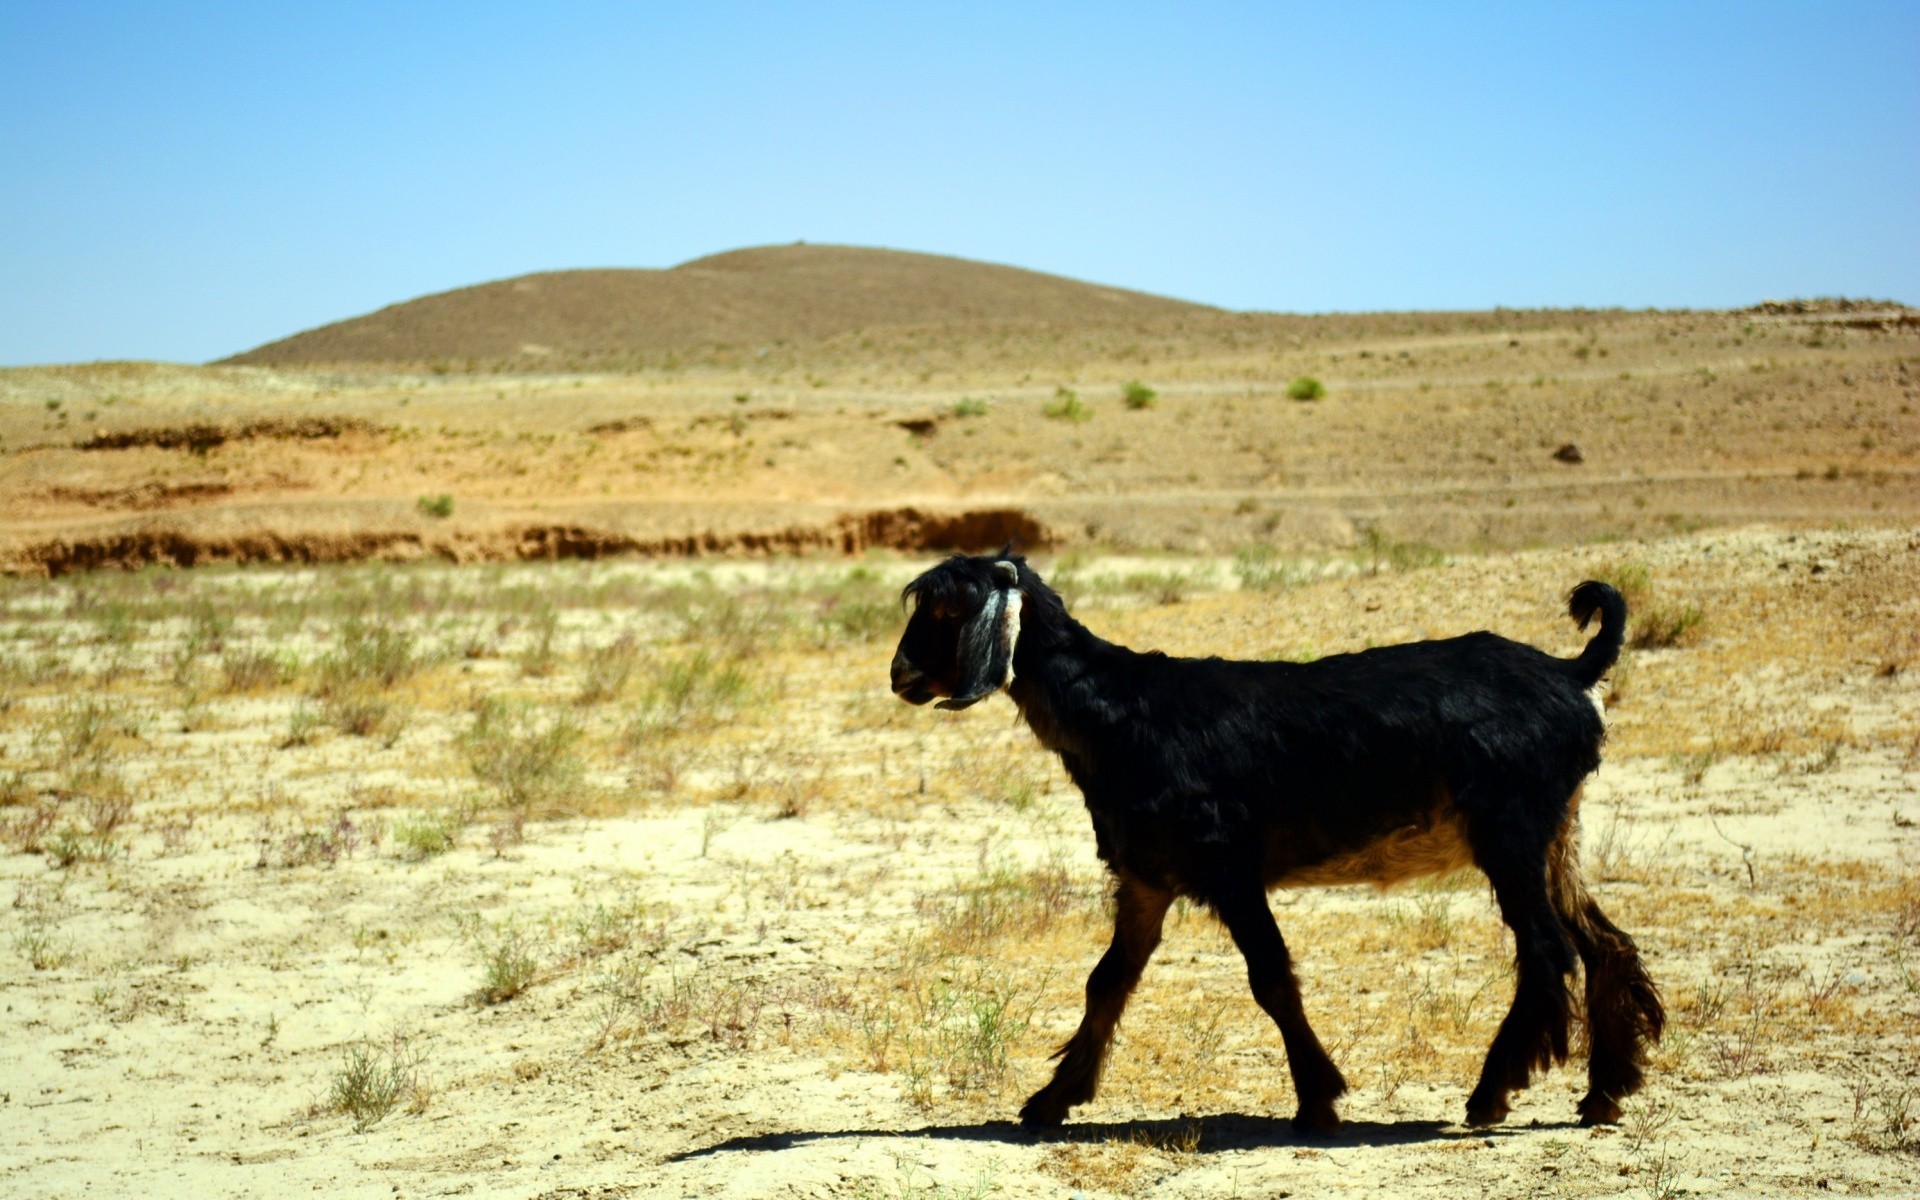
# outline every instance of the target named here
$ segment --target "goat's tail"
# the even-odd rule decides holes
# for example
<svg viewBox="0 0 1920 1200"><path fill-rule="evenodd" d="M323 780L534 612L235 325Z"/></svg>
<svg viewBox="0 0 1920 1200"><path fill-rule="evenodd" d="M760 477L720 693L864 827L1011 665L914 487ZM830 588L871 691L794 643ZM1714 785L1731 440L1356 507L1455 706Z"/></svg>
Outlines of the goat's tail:
<svg viewBox="0 0 1920 1200"><path fill-rule="evenodd" d="M1627 607L1619 592L1606 583L1588 580L1575 587L1569 597L1569 612L1581 630L1586 629L1596 612L1601 616L1600 629L1576 659L1567 661L1567 666L1584 687L1591 688L1616 662L1624 641L1628 615Z"/></svg>

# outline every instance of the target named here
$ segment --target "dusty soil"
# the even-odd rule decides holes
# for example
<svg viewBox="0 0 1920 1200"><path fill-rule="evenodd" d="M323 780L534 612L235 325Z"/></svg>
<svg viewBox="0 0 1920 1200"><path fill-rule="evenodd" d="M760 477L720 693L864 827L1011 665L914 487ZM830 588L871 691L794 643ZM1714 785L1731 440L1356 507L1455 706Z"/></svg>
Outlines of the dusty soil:
<svg viewBox="0 0 1920 1200"><path fill-rule="evenodd" d="M1491 1131L1455 1123L1508 989L1510 944L1476 878L1388 893L1334 888L1275 896L1316 1026L1355 1086L1340 1136L1297 1138L1280 1039L1249 998L1232 947L1202 913L1180 912L1124 1026L1102 1094L1055 1137L1032 1137L1010 1121L1077 1017L1080 984L1103 946L1104 888L1077 797L998 698L960 715L907 708L883 684L912 558L383 566L86 574L13 582L3 593L0 1024L10 1051L0 1071L0 1190L17 1195L1009 1196L1913 1194L1920 1134L1920 543L1909 530L1748 530L1444 558L1398 543L1322 555L1124 556L1069 551L1037 560L1099 632L1172 652L1296 657L1487 626L1565 654L1579 644L1560 607L1571 582L1598 573L1629 587L1646 629L1610 682L1610 754L1585 799L1585 854L1603 904L1640 940L1672 1015L1648 1088L1619 1129L1577 1129L1578 1062L1549 1074Z"/></svg>

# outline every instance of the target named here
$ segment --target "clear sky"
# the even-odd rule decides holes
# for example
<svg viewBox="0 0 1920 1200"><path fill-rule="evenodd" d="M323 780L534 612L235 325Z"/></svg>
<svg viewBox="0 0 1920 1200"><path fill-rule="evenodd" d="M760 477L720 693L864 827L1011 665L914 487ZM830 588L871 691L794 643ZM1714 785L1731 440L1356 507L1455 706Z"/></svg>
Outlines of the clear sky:
<svg viewBox="0 0 1920 1200"><path fill-rule="evenodd" d="M1527 306L1724 307L1801 294L1920 299L1920 3L1104 4L194 4L0 0L0 365L129 357L197 362L432 291L544 269L668 265L724 249L801 239L957 254L1232 307L1300 311Z"/></svg>

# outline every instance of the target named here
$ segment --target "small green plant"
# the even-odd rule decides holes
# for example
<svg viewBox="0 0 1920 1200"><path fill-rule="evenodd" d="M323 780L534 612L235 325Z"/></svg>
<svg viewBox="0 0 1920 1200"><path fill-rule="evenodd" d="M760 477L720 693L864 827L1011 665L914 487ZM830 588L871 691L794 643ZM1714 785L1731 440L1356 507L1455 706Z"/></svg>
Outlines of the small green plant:
<svg viewBox="0 0 1920 1200"><path fill-rule="evenodd" d="M55 866L65 868L79 862L106 863L118 857L124 847L110 834L94 830L83 830L70 825L61 825L43 840L42 846Z"/></svg>
<svg viewBox="0 0 1920 1200"><path fill-rule="evenodd" d="M354 617L342 624L336 648L318 662L317 693L324 699L334 692L362 685L390 688L414 675L427 664L415 651L413 634L402 628Z"/></svg>
<svg viewBox="0 0 1920 1200"><path fill-rule="evenodd" d="M1280 554L1274 547L1266 545L1252 545L1236 551L1234 573L1243 588L1264 591L1286 590L1310 582L1316 577L1313 564L1289 559Z"/></svg>
<svg viewBox="0 0 1920 1200"><path fill-rule="evenodd" d="M576 702L582 705L593 705L618 698L625 692L639 662L638 646L632 634L623 634L612 643L588 656Z"/></svg>
<svg viewBox="0 0 1920 1200"><path fill-rule="evenodd" d="M109 700L90 696L85 698L65 700L52 715L50 732L55 742L58 761L65 765L86 764L94 766L103 765L114 757L124 741L138 738L140 733L137 721L132 715Z"/></svg>
<svg viewBox="0 0 1920 1200"><path fill-rule="evenodd" d="M1289 399L1304 402L1321 400L1326 394L1325 385L1317 378L1310 376L1300 376L1293 379L1288 385L1285 393Z"/></svg>
<svg viewBox="0 0 1920 1200"><path fill-rule="evenodd" d="M1651 605L1654 591L1650 568L1642 561L1624 561L1607 564L1595 570L1593 577L1614 587L1626 603L1630 614L1636 614Z"/></svg>
<svg viewBox="0 0 1920 1200"><path fill-rule="evenodd" d="M425 1108L427 1091L420 1074L425 1054L408 1044L405 1038L396 1033L385 1045L364 1039L344 1049L341 1064L334 1076L325 1109L352 1118L356 1132L364 1132L381 1122L405 1101L416 1111Z"/></svg>
<svg viewBox="0 0 1920 1200"><path fill-rule="evenodd" d="M1679 605L1654 605L1643 611L1629 636L1629 643L1637 649L1671 648L1689 643L1696 638L1704 617L1702 609L1696 604Z"/></svg>
<svg viewBox="0 0 1920 1200"><path fill-rule="evenodd" d="M900 623L902 615L897 592L883 584L875 573L864 567L855 567L823 596L820 606L820 640L823 647L836 640L869 641L885 636L891 636Z"/></svg>
<svg viewBox="0 0 1920 1200"><path fill-rule="evenodd" d="M1364 555L1372 572L1377 574L1382 568L1399 571L1438 566L1446 561L1445 553L1437 547L1424 542L1395 539L1374 527L1369 527L1363 533Z"/></svg>
<svg viewBox="0 0 1920 1200"><path fill-rule="evenodd" d="M303 700L295 705L289 715L287 729L278 745L282 749L307 746L312 744L326 723L321 714L311 703Z"/></svg>
<svg viewBox="0 0 1920 1200"><path fill-rule="evenodd" d="M952 415L957 418L967 418L985 416L989 410L985 401L974 397L963 397L953 406Z"/></svg>
<svg viewBox="0 0 1920 1200"><path fill-rule="evenodd" d="M403 858L418 862L453 850L458 835L464 824L459 814L449 811L408 813L396 819L391 826L391 838L396 851Z"/></svg>
<svg viewBox="0 0 1920 1200"><path fill-rule="evenodd" d="M1422 951L1446 948L1453 940L1455 929L1449 895L1436 888L1428 887L1420 890L1410 906L1397 901L1387 908L1386 920L1389 925L1404 931L1417 948Z"/></svg>
<svg viewBox="0 0 1920 1200"><path fill-rule="evenodd" d="M30 922L14 934L14 945L35 971L57 970L72 959L71 943L60 937L44 922Z"/></svg>
<svg viewBox="0 0 1920 1200"><path fill-rule="evenodd" d="M712 728L747 702L752 690L751 678L740 662L713 654L703 647L690 655L665 662L646 690L642 707L642 724L656 729L670 726L685 729Z"/></svg>
<svg viewBox="0 0 1920 1200"><path fill-rule="evenodd" d="M578 792L584 777L584 764L577 751L583 728L571 715L561 711L542 721L526 706L513 706L489 697L476 711L473 724L461 739L461 747L473 776L511 813L523 818L553 807Z"/></svg>
<svg viewBox="0 0 1920 1200"><path fill-rule="evenodd" d="M387 749L397 744L412 716L411 706L381 693L368 686L363 685L333 691L323 697L318 715L324 722L350 735L373 739Z"/></svg>
<svg viewBox="0 0 1920 1200"><path fill-rule="evenodd" d="M1125 384L1122 391L1123 402L1129 410L1146 410L1156 407L1158 394L1156 390L1135 379Z"/></svg>
<svg viewBox="0 0 1920 1200"><path fill-rule="evenodd" d="M1092 409L1082 401L1077 392L1062 385L1057 387L1053 398L1043 406L1043 414L1050 419L1063 420L1073 423L1083 423L1093 418Z"/></svg>
<svg viewBox="0 0 1920 1200"><path fill-rule="evenodd" d="M454 496L443 493L436 495L422 495L417 502L417 507L422 514L432 519L445 519L450 517L454 510Z"/></svg>
<svg viewBox="0 0 1920 1200"><path fill-rule="evenodd" d="M517 926L505 924L488 931L476 930L476 945L480 954L483 977L475 998L488 1005L499 1004L520 994L534 981L540 967L532 949L531 939Z"/></svg>
<svg viewBox="0 0 1920 1200"><path fill-rule="evenodd" d="M235 647L224 652L221 657L221 666L227 691L235 693L250 693L283 685L291 681L297 669L291 658L271 650Z"/></svg>
<svg viewBox="0 0 1920 1200"><path fill-rule="evenodd" d="M559 612L550 604L543 604L534 614L531 620L532 642L517 656L521 672L528 677L543 678L552 673L559 659L557 643L559 624Z"/></svg>

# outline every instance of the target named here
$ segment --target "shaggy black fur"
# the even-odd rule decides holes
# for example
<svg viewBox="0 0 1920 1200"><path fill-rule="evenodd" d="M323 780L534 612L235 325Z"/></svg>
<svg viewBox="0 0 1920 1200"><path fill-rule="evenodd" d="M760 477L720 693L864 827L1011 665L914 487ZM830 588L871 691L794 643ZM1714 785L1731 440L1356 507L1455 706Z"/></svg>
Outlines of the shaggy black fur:
<svg viewBox="0 0 1920 1200"><path fill-rule="evenodd" d="M1627 607L1612 587L1589 581L1573 590L1569 610L1582 627L1597 613L1601 630L1576 659L1564 660L1486 632L1298 663L1187 659L1135 652L1100 639L1069 616L1059 597L1016 555L950 558L906 587L915 607L892 665L893 690L910 703L964 707L1004 686L1043 745L1056 752L1087 800L1099 854L1118 879L1115 938L1087 982L1087 1013L1050 1082L1025 1104L1023 1121L1050 1126L1093 1095L1113 1029L1155 945L1172 898L1189 896L1215 911L1244 955L1254 996L1279 1025L1299 1101L1298 1126L1322 1131L1338 1126L1334 1103L1347 1087L1306 1021L1288 951L1265 899L1280 884L1393 880L1471 862L1485 872L1518 945L1515 1002L1497 1033L1467 1110L1470 1123L1497 1123L1534 1071L1566 1058L1572 1007L1567 984L1578 957L1586 970L1591 1089L1579 1108L1586 1124L1618 1120L1618 1102L1642 1083L1646 1044L1661 1034L1662 1007L1631 940L1600 913L1579 876L1575 838L1578 788L1598 764L1604 725L1587 692L1614 663L1622 643Z"/></svg>

